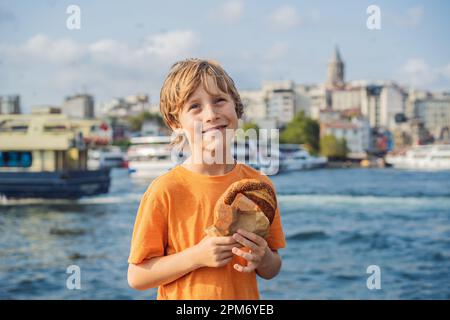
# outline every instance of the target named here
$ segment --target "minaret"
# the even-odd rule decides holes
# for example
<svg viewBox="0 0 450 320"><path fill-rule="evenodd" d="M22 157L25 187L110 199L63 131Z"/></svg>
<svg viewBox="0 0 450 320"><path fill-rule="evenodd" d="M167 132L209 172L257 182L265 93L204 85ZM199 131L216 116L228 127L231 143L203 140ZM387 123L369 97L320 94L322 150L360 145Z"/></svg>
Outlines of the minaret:
<svg viewBox="0 0 450 320"><path fill-rule="evenodd" d="M336 45L335 47L334 53L332 57L332 58L328 64L327 73L327 79L326 83L327 87L332 88L339 88L344 86L344 63L341 58L338 47Z"/></svg>

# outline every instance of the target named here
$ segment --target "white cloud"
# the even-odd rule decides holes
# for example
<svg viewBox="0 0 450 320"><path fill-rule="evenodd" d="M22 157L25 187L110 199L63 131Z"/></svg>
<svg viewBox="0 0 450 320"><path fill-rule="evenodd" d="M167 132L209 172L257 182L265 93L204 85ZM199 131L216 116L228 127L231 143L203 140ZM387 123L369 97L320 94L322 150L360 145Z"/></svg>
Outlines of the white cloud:
<svg viewBox="0 0 450 320"><path fill-rule="evenodd" d="M132 45L127 42L110 39L102 39L89 43L84 43L65 38L53 38L46 35L38 34L17 45L0 45L0 58L3 76L13 80L1 85L3 91L21 92L23 99L25 107L29 105L52 103L56 104L61 102L64 96L79 91L85 86L100 100L142 91L157 95L162 82L163 77L171 65L176 60L196 55L200 39L196 33L190 30L176 30L168 32L151 34L139 45ZM51 101L45 100L52 95L60 98ZM32 93L33 101L26 100ZM27 76L19 77L20 73Z"/></svg>
<svg viewBox="0 0 450 320"><path fill-rule="evenodd" d="M95 42L88 44L79 43L72 40L64 38L58 39L53 39L45 35L39 34L32 37L23 44L15 46L4 46L0 47L0 56L7 61L10 59L22 63L40 61L60 65L68 64L82 60L90 60L97 63L103 64L120 65L128 67L136 67L148 64L151 60L166 61L183 57L193 53L200 42L199 37L192 30L176 30L174 31L150 35L142 44L136 47L132 47L128 43L110 39L101 39Z"/></svg>
<svg viewBox="0 0 450 320"><path fill-rule="evenodd" d="M448 83L450 79L450 63L444 66L440 67L431 67L424 59L420 58L409 58L405 63L399 70L398 75L403 82L415 87L425 88L426 87L439 85L440 83L444 82Z"/></svg>
<svg viewBox="0 0 450 320"><path fill-rule="evenodd" d="M224 1L217 9L212 12L211 18L215 20L216 19L222 21L226 23L235 23L241 20L244 13L244 2L241 0L231 0L227 1Z"/></svg>
<svg viewBox="0 0 450 320"><path fill-rule="evenodd" d="M273 27L283 29L287 29L292 28L300 24L300 18L295 7L290 6L286 5L276 9L269 17L270 22Z"/></svg>
<svg viewBox="0 0 450 320"><path fill-rule="evenodd" d="M85 48L76 43L72 40L63 38L54 40L45 35L38 34L28 39L24 44L17 46L9 46L5 45L0 48L0 54L7 62L9 58L13 63L14 61L21 62L28 61L33 63L40 62L63 63L70 63L82 58L85 54Z"/></svg>
<svg viewBox="0 0 450 320"><path fill-rule="evenodd" d="M193 48L199 44L199 39L193 31L189 30L178 30L170 32L152 35L147 38L147 41L144 47L137 51L138 55L152 54L157 56L162 59L168 59L179 58L184 55L191 53Z"/></svg>

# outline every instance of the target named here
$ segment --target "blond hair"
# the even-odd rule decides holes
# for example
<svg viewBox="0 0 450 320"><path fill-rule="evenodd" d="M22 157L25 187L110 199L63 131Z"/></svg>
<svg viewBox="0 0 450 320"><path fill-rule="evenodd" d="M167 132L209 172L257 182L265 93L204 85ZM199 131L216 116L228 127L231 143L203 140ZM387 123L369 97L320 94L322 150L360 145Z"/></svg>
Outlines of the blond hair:
<svg viewBox="0 0 450 320"><path fill-rule="evenodd" d="M167 126L173 130L180 125L179 120L179 114L183 106L198 87L202 85L209 94L213 94L208 87L207 77L213 80L214 85L223 93L230 95L234 101L236 113L239 120L243 114L243 105L239 94L232 79L219 64L219 63L213 60L205 60L194 58L179 61L173 64L163 84L160 94L160 109L163 119ZM174 145L178 144L182 141L183 137L178 137L170 144Z"/></svg>

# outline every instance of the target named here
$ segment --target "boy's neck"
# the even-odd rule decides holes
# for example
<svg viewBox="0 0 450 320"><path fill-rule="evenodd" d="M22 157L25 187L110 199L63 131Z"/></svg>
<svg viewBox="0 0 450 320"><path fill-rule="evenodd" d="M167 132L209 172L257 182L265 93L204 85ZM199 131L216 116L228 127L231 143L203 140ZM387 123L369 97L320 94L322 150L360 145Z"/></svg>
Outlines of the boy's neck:
<svg viewBox="0 0 450 320"><path fill-rule="evenodd" d="M200 163L193 163L191 155L182 164L182 166L189 170L199 174L215 176L213 175L223 175L233 170L237 163L233 158L233 163L228 163L224 162L223 164L219 164L213 163L214 164Z"/></svg>

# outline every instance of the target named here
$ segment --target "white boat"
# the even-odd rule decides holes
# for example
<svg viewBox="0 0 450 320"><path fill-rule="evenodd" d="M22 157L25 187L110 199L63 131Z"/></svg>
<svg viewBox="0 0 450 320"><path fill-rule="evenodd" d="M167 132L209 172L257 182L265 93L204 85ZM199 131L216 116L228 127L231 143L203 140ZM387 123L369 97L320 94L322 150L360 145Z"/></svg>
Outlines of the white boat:
<svg viewBox="0 0 450 320"><path fill-rule="evenodd" d="M310 155L309 152L304 149L298 145L282 144L280 146L280 171L282 172L302 170L312 169L321 167L325 166L328 161L326 157L315 157Z"/></svg>
<svg viewBox="0 0 450 320"><path fill-rule="evenodd" d="M87 164L89 169L92 170L102 168L116 168L125 167L125 154L121 151L120 147L114 146L109 146L109 147L98 149L90 149L88 152L88 160Z"/></svg>
<svg viewBox="0 0 450 320"><path fill-rule="evenodd" d="M280 170L281 172L301 170L312 169L322 167L326 165L327 161L327 157L314 157L309 154L306 150L299 150L287 155L283 153L280 159Z"/></svg>
<svg viewBox="0 0 450 320"><path fill-rule="evenodd" d="M425 145L415 146L406 151L404 154L388 154L385 159L386 163L396 168L410 169L435 170L450 170L450 145L441 145L436 144L432 145Z"/></svg>
<svg viewBox="0 0 450 320"><path fill-rule="evenodd" d="M328 160L326 157L315 157L310 155L308 151L304 150L301 146L294 144L280 144L278 152L271 154L272 160L270 166L261 166L262 171L268 175L273 174L293 171L313 169L323 167L327 164ZM272 166L278 165L278 171L277 169Z"/></svg>
<svg viewBox="0 0 450 320"><path fill-rule="evenodd" d="M142 178L154 178L165 173L175 166L178 162L172 161L171 157L170 136L147 136L145 137L135 137L130 139L131 145L127 152L128 168L131 177Z"/></svg>

